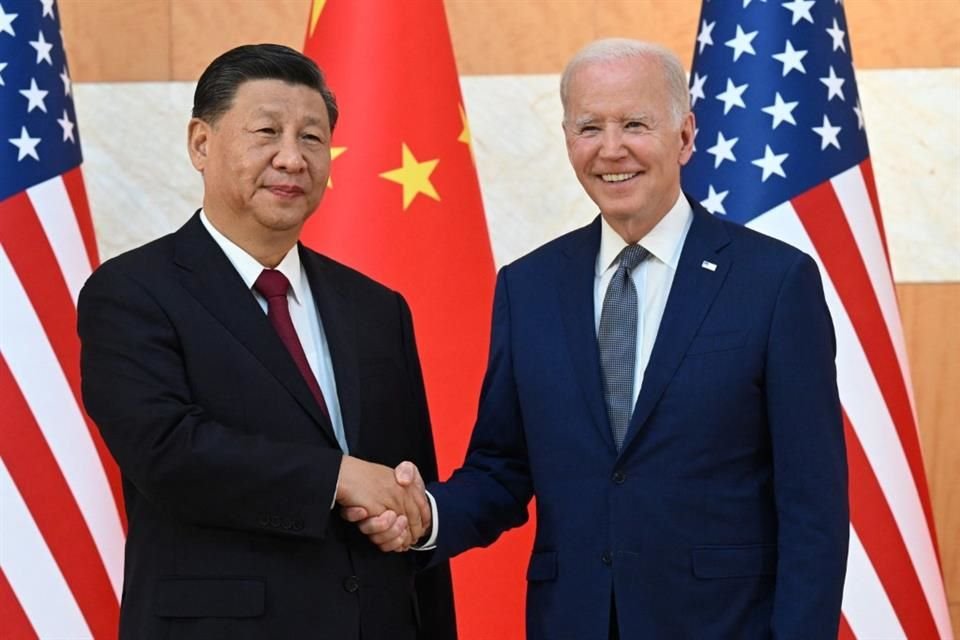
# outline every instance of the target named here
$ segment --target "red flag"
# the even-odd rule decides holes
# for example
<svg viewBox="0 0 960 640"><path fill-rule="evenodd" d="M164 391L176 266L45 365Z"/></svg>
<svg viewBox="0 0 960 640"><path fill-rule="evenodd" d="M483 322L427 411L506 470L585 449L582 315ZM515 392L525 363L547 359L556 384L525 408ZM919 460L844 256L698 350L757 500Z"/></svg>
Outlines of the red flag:
<svg viewBox="0 0 960 640"><path fill-rule="evenodd" d="M314 0L304 52L321 65L342 109L334 136L331 184L318 211L309 222L303 235L304 243L354 267L402 293L411 304L435 436L442 479L461 463L476 414L478 391L485 366L494 281L494 267L471 148L471 141L442 2L427 0L382 3ZM492 549L472 551L452 562L460 634L464 637L522 638L524 573L533 529L506 534Z"/></svg>
<svg viewBox="0 0 960 640"><path fill-rule="evenodd" d="M84 412L80 398L79 343L76 333L76 298L98 258L80 167L82 161L70 78L61 39L58 13L54 3L8 3L0 9L0 134L0 290L2 294L2 328L0 338L0 413L3 417L0 448L0 635L13 638L116 637L122 574L124 523L119 504L119 475L96 429Z"/></svg>

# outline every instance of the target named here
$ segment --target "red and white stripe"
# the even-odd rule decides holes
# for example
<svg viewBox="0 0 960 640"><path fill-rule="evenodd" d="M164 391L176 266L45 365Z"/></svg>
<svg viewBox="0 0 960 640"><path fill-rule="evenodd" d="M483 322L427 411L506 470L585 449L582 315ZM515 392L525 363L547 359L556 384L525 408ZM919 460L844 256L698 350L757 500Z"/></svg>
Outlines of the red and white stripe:
<svg viewBox="0 0 960 640"><path fill-rule="evenodd" d="M933 520L922 462L903 337L869 160L752 220L747 226L796 246L816 259L823 278L825 295L836 329L838 384L844 415L850 475L851 539L843 606L844 622L840 636L865 640L907 638L953 638L933 530Z"/></svg>
<svg viewBox="0 0 960 640"><path fill-rule="evenodd" d="M94 425L83 411L80 392L79 343L76 333L76 299L98 258L79 167L0 202L0 288L2 292L3 324L0 339L0 413L5 417L0 449L0 497L3 514L0 526L0 610L18 637L115 638L123 572L122 561L125 525L121 511L119 475Z"/></svg>

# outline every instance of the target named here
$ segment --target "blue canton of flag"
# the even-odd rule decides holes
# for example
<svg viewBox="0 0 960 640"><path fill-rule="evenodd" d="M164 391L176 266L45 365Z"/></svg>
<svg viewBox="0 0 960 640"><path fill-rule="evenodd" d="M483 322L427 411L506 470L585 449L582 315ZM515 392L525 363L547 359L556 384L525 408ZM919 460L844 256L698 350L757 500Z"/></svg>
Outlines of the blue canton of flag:
<svg viewBox="0 0 960 640"><path fill-rule="evenodd" d="M788 2L760 0L716 0L704 2L691 73L691 104L696 117L695 153L683 172L683 186L711 212L744 223L867 159L868 151L842 4L833 0L795 0Z"/></svg>
<svg viewBox="0 0 960 640"><path fill-rule="evenodd" d="M0 5L0 202L8 197L78 166L82 160L69 72L65 56L59 17L53 0L1 0Z"/></svg>

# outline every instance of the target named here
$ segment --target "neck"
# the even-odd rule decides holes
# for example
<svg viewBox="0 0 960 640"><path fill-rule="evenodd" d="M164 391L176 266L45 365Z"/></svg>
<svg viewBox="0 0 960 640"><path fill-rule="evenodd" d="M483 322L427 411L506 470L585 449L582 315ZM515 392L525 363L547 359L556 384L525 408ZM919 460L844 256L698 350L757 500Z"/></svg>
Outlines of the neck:
<svg viewBox="0 0 960 640"><path fill-rule="evenodd" d="M225 220L205 207L204 211L208 220L217 231L242 249L266 268L275 268L296 244L299 238L300 226L294 229L284 230L265 229L259 225L252 229L250 225L230 224L230 220Z"/></svg>

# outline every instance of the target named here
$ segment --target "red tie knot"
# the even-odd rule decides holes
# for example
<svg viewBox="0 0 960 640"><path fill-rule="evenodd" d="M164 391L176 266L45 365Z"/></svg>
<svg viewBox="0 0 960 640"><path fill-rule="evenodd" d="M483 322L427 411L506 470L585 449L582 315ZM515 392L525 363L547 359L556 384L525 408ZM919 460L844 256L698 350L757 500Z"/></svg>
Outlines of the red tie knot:
<svg viewBox="0 0 960 640"><path fill-rule="evenodd" d="M280 271L272 269L264 269L257 279L254 284L254 289L267 299L278 297L286 297L290 285L288 280Z"/></svg>

